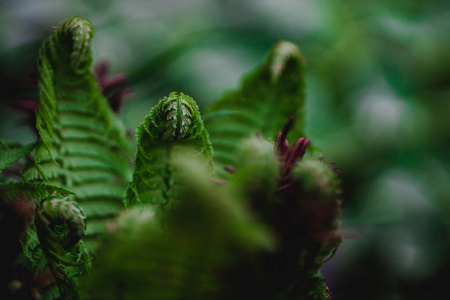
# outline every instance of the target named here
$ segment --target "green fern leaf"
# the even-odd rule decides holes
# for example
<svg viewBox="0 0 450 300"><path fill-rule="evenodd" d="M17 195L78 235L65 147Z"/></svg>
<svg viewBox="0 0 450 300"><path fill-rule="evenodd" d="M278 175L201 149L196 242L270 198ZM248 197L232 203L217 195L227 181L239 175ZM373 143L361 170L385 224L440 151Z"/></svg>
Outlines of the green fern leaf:
<svg viewBox="0 0 450 300"><path fill-rule="evenodd" d="M185 151L189 149L195 149L193 155L201 155L205 156L212 168L212 148L207 131L204 127L197 104L192 98L181 93L172 92L168 97L164 97L149 113L137 130L137 149L133 179L128 189L125 203L127 207L137 204L150 203L157 205L166 206L172 198L176 197L176 180L173 167L170 162L173 153L179 151Z"/></svg>
<svg viewBox="0 0 450 300"><path fill-rule="evenodd" d="M19 144L3 140L0 140L0 171L1 171L10 165L22 158L23 158L33 150L36 144L37 143L31 143L27 145L23 146Z"/></svg>
<svg viewBox="0 0 450 300"><path fill-rule="evenodd" d="M227 165L236 165L235 152L241 140L258 132L265 138L274 141L277 135L290 116L294 116L295 120L294 126L290 133L295 139L304 135L303 131L304 115L304 57L296 46L290 42L280 41L273 48L264 63L254 71L244 77L240 86L237 90L229 92L213 103L204 116L205 125L210 135L211 141L215 150L214 157L214 162L217 169L217 176L226 179L230 176L222 169Z"/></svg>
<svg viewBox="0 0 450 300"><path fill-rule="evenodd" d="M49 184L45 183L37 182L11 182L0 184L0 193L2 200L6 202L11 201L17 198L22 196L26 196L30 198L35 200L38 204L45 199L49 198L53 195L73 195L74 193L64 188Z"/></svg>
<svg viewBox="0 0 450 300"><path fill-rule="evenodd" d="M85 19L78 17L73 17L61 23L51 36L43 44L38 62L40 78L39 83L40 98L36 124L41 140L35 152L34 161L29 163L24 167L23 176L25 180L44 180L48 179L50 183L70 189L77 194L77 201L83 209L86 204L88 222L102 220L103 225L119 212L126 190L127 185L131 178L131 169L129 161L131 154L131 146L125 135L125 128L109 107L106 100L102 95L91 69L92 59L90 44L94 34L93 26ZM94 249L97 238L95 234L88 234L85 238L90 249ZM105 230L96 230L97 234ZM111 213L113 207L116 213Z"/></svg>

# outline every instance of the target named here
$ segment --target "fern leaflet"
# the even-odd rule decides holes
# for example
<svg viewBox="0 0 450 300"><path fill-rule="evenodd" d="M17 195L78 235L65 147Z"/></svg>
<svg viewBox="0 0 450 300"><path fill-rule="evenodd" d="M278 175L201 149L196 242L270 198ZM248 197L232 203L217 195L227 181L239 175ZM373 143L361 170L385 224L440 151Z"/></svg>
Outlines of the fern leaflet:
<svg viewBox="0 0 450 300"><path fill-rule="evenodd" d="M23 196L27 196L32 199L35 199L36 203L39 203L44 200L56 194L61 195L73 195L74 193L64 188L49 184L45 183L37 182L10 182L0 184L0 194L2 198L5 202L11 201L18 197Z"/></svg>
<svg viewBox="0 0 450 300"><path fill-rule="evenodd" d="M19 144L3 140L0 140L0 171L1 171L15 162L24 157L34 149L36 143L31 143L27 145L23 146Z"/></svg>

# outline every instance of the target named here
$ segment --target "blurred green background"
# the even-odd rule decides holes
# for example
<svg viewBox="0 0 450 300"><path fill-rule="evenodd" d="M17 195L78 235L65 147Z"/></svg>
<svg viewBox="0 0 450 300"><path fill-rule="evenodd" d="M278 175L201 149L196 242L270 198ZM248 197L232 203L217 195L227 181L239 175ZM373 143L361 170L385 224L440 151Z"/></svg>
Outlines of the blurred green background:
<svg viewBox="0 0 450 300"><path fill-rule="evenodd" d="M158 99L172 91L181 91L195 98L202 109L225 91L236 87L240 77L260 63L273 43L283 38L299 44L307 59L307 134L324 153L326 159L342 169L343 199L342 233L346 239L334 259L324 265L323 273L335 299L444 299L448 293L446 287L450 278L450 0L306 0L300 1L278 0L215 0L153 1L135 0L121 1L1 0L0 5L0 138L26 143L35 139L32 132L27 126L19 126L23 117L9 107L14 101L36 97L33 78L35 63L41 41L50 34L52 26L75 14L85 17L93 23L96 33L93 45L95 61L109 60L113 73L123 72L129 76L134 95L125 105L121 113L127 126L134 129Z"/></svg>

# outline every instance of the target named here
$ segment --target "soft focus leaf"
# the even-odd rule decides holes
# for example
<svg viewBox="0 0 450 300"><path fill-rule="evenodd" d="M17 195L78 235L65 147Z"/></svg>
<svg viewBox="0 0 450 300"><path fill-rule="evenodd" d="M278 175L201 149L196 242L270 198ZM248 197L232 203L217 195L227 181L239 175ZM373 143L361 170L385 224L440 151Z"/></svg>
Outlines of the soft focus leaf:
<svg viewBox="0 0 450 300"><path fill-rule="evenodd" d="M274 45L263 64L243 78L241 85L238 89L227 93L213 103L206 112L204 119L215 151L214 158L218 176L222 178L229 178L223 169L225 165L236 165L234 153L239 145L240 141L259 132L265 138L273 141L291 115L295 117L295 124L290 134L296 138L303 136L304 114L304 58L297 46L289 42L281 41Z"/></svg>
<svg viewBox="0 0 450 300"><path fill-rule="evenodd" d="M175 155L172 162L181 175L181 192L178 199L173 200L172 209L155 215L153 206L138 206L131 209L121 216L116 224L111 224L111 234L105 239L99 252L89 284L91 294L94 299L159 299L243 299L238 288L228 289L233 283L227 280L227 274L241 262L251 258L250 254L272 248L273 242L268 232L248 215L240 201L209 180L208 172L204 161L198 161L187 155Z"/></svg>

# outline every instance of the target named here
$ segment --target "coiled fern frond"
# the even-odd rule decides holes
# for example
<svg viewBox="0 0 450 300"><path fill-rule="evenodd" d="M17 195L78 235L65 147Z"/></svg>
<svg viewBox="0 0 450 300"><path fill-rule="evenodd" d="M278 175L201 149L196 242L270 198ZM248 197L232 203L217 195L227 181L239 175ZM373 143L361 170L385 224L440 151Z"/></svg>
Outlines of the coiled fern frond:
<svg viewBox="0 0 450 300"><path fill-rule="evenodd" d="M39 249L25 249L25 253L33 253L28 257L38 268L42 266L42 261L46 262L45 266L52 273L57 286L57 290L61 298L70 299L79 299L79 278L86 273L90 266L90 257L84 243L81 239L84 235L86 227L84 211L74 201L72 196L65 197L55 196L45 200L38 206L35 221L35 226L30 231L31 234L35 228L40 245ZM54 289L56 292L56 288L51 285L48 287L43 287L41 293L48 298L49 295L47 289ZM32 242L25 245L31 246ZM34 260L39 257L39 261ZM41 253L41 257L37 255Z"/></svg>
<svg viewBox="0 0 450 300"><path fill-rule="evenodd" d="M36 278L46 278L44 279L35 279L36 283L32 287L36 294L45 299L56 299L62 297L66 299L78 299L77 289L78 283L78 277L85 273L90 265L89 253L81 240L84 234L85 226L85 217L81 209L73 200L73 193L65 189L42 182L11 182L0 184L0 221L4 218L3 214L11 211L16 213L15 217L23 227L18 237L22 243L23 254L31 264L31 271ZM23 259L18 254L17 263Z"/></svg>

